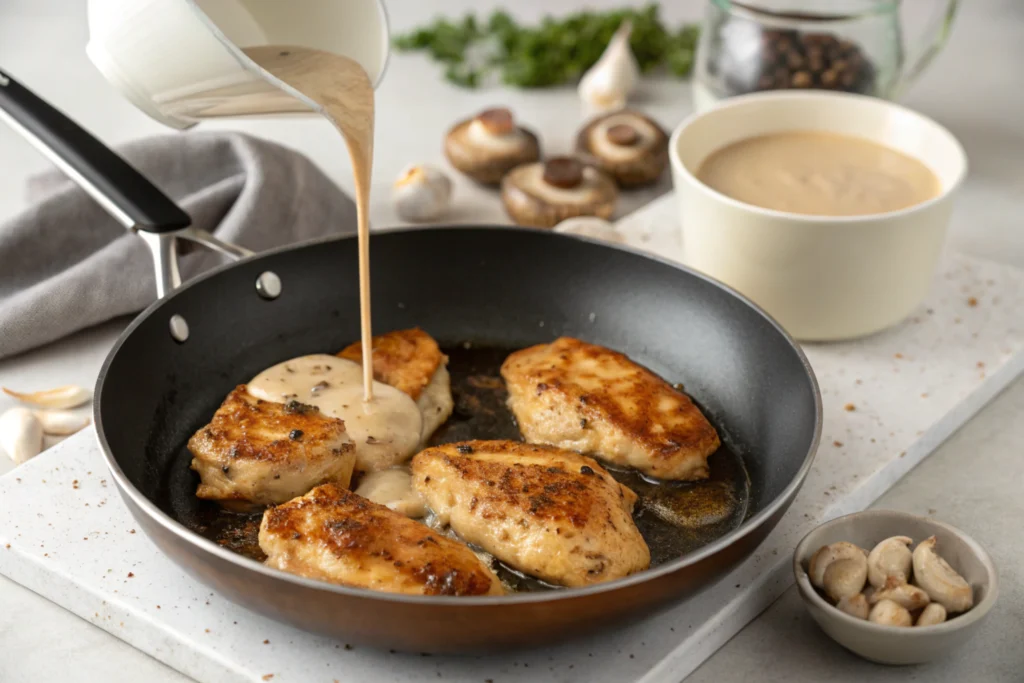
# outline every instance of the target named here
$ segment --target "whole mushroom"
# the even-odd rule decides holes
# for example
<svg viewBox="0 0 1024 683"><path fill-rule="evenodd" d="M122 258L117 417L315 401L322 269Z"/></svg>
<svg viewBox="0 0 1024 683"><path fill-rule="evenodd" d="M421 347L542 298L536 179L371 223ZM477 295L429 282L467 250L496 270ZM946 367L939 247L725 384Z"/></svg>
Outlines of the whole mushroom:
<svg viewBox="0 0 1024 683"><path fill-rule="evenodd" d="M583 165L579 160L569 157L554 157L544 162L525 164L514 169L506 175L501 184L502 201L509 216L519 225L544 228L551 228L566 219L579 216L595 216L605 219L610 218L614 212L618 191L612 179L597 169Z"/></svg>
<svg viewBox="0 0 1024 683"><path fill-rule="evenodd" d="M668 135L656 121L638 111L626 109L592 119L578 132L576 145L578 157L611 175L621 187L632 187L652 183L661 176L668 164Z"/></svg>
<svg viewBox="0 0 1024 683"><path fill-rule="evenodd" d="M519 165L540 159L540 146L537 136L527 129L517 125L511 111L506 108L492 108L484 111L471 118L459 122L447 132L444 147L446 157L455 168L481 184L497 185L509 170Z"/></svg>

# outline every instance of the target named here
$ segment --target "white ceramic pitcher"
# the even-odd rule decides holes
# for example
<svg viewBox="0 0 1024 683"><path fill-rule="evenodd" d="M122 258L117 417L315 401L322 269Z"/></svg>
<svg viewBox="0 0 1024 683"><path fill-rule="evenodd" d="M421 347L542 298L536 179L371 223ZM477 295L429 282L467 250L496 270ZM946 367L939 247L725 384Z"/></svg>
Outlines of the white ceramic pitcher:
<svg viewBox="0 0 1024 683"><path fill-rule="evenodd" d="M261 68L242 53L242 48L266 45L288 45L328 51L357 61L377 85L386 67L389 44L387 19L382 0L88 0L89 40L86 53L104 76L121 94L154 119L181 130L207 118L255 113L318 112L320 107Z"/></svg>

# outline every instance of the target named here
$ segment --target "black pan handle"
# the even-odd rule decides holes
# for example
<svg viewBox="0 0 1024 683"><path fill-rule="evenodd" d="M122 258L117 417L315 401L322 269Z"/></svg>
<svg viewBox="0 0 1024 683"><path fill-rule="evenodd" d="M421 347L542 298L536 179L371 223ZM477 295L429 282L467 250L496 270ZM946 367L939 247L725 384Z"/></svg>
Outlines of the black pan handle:
<svg viewBox="0 0 1024 683"><path fill-rule="evenodd" d="M184 211L132 166L88 132L55 108L0 70L0 118L27 139L128 229L163 234L190 226L191 218Z"/></svg>

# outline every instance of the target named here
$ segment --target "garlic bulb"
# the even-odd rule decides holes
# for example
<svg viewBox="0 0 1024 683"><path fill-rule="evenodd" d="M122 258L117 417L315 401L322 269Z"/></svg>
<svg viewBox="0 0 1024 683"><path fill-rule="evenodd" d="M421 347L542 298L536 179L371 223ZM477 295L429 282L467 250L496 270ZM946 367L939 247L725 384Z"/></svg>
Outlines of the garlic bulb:
<svg viewBox="0 0 1024 683"><path fill-rule="evenodd" d="M441 170L429 165L412 165L407 167L395 182L392 189L392 199L399 216L406 221L418 222L434 220L446 212L450 204L452 182Z"/></svg>
<svg viewBox="0 0 1024 683"><path fill-rule="evenodd" d="M13 407L0 416L0 446L17 465L23 463L42 452L43 444L43 426L30 409L22 407Z"/></svg>
<svg viewBox="0 0 1024 683"><path fill-rule="evenodd" d="M596 112L618 109L624 107L639 78L640 72L638 63L631 50L629 43L632 27L631 22L625 21L613 36L601 57L583 76L578 87L578 92L581 99L590 110Z"/></svg>
<svg viewBox="0 0 1024 683"><path fill-rule="evenodd" d="M560 233L573 234L602 240L613 243L622 243L626 241L624 236L616 230L612 223L599 217L589 216L580 216L564 220L555 226L554 231Z"/></svg>

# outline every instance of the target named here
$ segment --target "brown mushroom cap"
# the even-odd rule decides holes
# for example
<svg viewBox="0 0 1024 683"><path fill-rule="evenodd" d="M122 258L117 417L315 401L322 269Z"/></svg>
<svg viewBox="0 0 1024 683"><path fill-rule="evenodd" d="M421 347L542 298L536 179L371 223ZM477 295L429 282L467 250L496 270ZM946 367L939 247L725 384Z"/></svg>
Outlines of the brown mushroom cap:
<svg viewBox="0 0 1024 683"><path fill-rule="evenodd" d="M471 118L458 122L446 135L444 147L446 157L456 169L482 184L496 185L509 170L521 164L539 160L540 148L537 136L527 129L516 125L511 111L506 108L494 108L486 110Z"/></svg>
<svg viewBox="0 0 1024 683"><path fill-rule="evenodd" d="M615 183L609 176L598 169L585 165L570 157L554 157L546 161L530 163L518 166L504 177L501 184L501 197L507 213L517 224L532 227L551 228L566 219L579 216L595 216L609 220L614 211L618 193Z"/></svg>
<svg viewBox="0 0 1024 683"><path fill-rule="evenodd" d="M668 164L668 135L653 119L635 110L624 109L592 119L581 129L577 137L577 154L587 163L601 169L613 177L621 187L630 187L652 183L661 176Z"/></svg>

